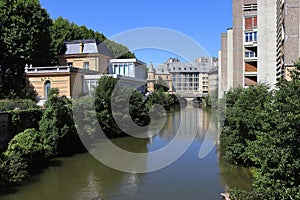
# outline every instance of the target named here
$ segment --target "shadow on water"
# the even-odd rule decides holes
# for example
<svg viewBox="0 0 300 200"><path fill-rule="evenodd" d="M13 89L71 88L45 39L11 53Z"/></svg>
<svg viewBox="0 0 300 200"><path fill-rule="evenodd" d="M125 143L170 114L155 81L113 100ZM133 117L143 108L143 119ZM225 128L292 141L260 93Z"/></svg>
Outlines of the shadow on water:
<svg viewBox="0 0 300 200"><path fill-rule="evenodd" d="M0 199L5 196L17 193L20 187L30 184L32 184L36 183L40 181L40 175L44 173L44 172L48 170L48 168L55 167L59 167L62 165L62 161L58 159L54 159L47 161L48 162L42 164L42 167L39 167L39 168L32 171L31 174L32 176L28 179L18 184L14 184L0 183Z"/></svg>

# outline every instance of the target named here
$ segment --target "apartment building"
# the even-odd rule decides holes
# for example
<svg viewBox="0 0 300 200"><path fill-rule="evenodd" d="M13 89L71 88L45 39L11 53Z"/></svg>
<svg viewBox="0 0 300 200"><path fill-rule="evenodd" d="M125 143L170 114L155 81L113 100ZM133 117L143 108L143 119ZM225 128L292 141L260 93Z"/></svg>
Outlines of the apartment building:
<svg viewBox="0 0 300 200"><path fill-rule="evenodd" d="M293 62L297 60L300 55L300 12L299 8L300 4L300 0L232 0L233 27L227 30L227 32L221 34L221 43L219 71L219 96L222 97L230 88L239 86L246 87L251 85L255 85L260 82L268 83L272 88L280 78L287 78L288 72L293 66Z"/></svg>

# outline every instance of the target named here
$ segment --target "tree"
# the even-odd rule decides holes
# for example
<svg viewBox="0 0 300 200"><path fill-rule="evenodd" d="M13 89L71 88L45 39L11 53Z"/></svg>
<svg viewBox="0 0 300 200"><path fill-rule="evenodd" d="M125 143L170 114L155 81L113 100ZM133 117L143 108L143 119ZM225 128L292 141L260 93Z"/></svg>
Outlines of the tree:
<svg viewBox="0 0 300 200"><path fill-rule="evenodd" d="M0 42L1 46L0 51L0 64L1 68L0 73L1 84L0 91L0 98L13 97L24 97L26 92L25 87L26 86L25 79L23 75L24 73L25 64L31 64L37 66L41 66L49 64L51 55L50 46L50 33L49 28L52 22L46 10L41 8L41 6L38 0L0 0Z"/></svg>
<svg viewBox="0 0 300 200"><path fill-rule="evenodd" d="M268 114L266 111L266 109L272 101L272 94L269 90L268 86L264 84L259 84L256 86L251 86L245 89L237 88L229 91L226 95L226 118L224 126L223 131L220 137L221 146L225 151L225 157L232 162L236 164L240 164L249 166L253 166L253 161L249 159L249 150L248 148L251 144L251 142L255 141L257 138L256 132L266 128L264 122Z"/></svg>
<svg viewBox="0 0 300 200"><path fill-rule="evenodd" d="M103 42L106 38L102 33L96 32L91 29L89 29L85 26L79 26L72 22L68 20L61 17L58 17L57 19L53 21L53 24L50 29L51 31L51 47L54 57L52 57L52 63L56 64L57 62L56 55L62 53L62 48L65 41L75 40L90 39L95 39L99 42Z"/></svg>
<svg viewBox="0 0 300 200"><path fill-rule="evenodd" d="M260 166L257 171L256 180L254 183L255 189L260 196L261 199L272 199L275 197L278 199L300 199L300 134L299 130L300 124L300 99L299 95L300 91L300 59L295 63L296 69L291 72L291 81L281 80L277 85L277 89L275 92L275 99L271 106L271 110L264 120L265 126L270 127L257 133L258 138L252 145L250 157L256 164Z"/></svg>
<svg viewBox="0 0 300 200"><path fill-rule="evenodd" d="M52 153L54 156L57 155L73 152L70 148L73 146L77 146L80 140L76 131L75 125L73 120L70 100L63 96L59 96L59 92L57 88L52 88L49 93L49 98L45 104L46 108L44 111L41 121L39 123L40 132L44 140L44 143L54 148Z"/></svg>
<svg viewBox="0 0 300 200"><path fill-rule="evenodd" d="M117 84L118 80L110 77L102 77L99 81L95 93L95 106L98 120L101 127L104 133L109 137L116 137L126 135L126 131L124 128L129 124L129 120L132 120L136 124L141 126L145 126L149 123L150 119L148 115L148 111L141 93L131 88L116 88L119 86ZM122 124L122 131L115 120L118 120L119 125ZM131 94L130 98L128 98L128 94ZM129 103L129 106L125 106Z"/></svg>

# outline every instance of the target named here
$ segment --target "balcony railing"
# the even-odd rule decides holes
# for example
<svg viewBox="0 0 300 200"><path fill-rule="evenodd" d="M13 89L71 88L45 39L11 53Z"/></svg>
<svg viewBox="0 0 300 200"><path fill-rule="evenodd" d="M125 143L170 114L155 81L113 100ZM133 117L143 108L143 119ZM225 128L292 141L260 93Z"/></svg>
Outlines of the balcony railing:
<svg viewBox="0 0 300 200"><path fill-rule="evenodd" d="M54 72L70 72L71 68L71 66L57 66L41 67L35 67L29 66L31 67L26 66L25 69L25 73L29 74L30 73L37 73Z"/></svg>

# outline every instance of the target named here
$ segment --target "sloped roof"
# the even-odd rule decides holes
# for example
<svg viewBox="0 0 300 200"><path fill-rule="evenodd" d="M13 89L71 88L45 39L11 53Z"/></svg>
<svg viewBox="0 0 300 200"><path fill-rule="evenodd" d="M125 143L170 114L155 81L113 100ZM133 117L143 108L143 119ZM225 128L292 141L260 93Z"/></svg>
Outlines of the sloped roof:
<svg viewBox="0 0 300 200"><path fill-rule="evenodd" d="M99 43L95 40L97 39L88 39L84 40L78 40L66 41L64 44L64 51L60 53L62 53L64 55L84 54L93 54L97 53L111 57L109 56L111 56L110 52L104 42L100 43ZM81 49L82 47L82 51L81 53Z"/></svg>

